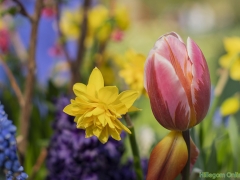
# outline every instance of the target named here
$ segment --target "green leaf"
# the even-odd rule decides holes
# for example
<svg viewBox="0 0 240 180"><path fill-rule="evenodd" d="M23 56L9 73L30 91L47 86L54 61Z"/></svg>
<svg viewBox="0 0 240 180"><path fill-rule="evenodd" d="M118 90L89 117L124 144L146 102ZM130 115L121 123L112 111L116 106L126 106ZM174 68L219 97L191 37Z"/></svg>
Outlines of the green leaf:
<svg viewBox="0 0 240 180"><path fill-rule="evenodd" d="M206 167L206 171L211 172L218 172L218 166L217 157L217 153L215 145L215 141L214 140L211 147L211 151L210 156L207 163Z"/></svg>
<svg viewBox="0 0 240 180"><path fill-rule="evenodd" d="M237 123L235 118L232 116L231 115L229 122L228 130L230 143L231 143L232 152L234 160L234 170L238 171L238 162L239 152L238 154L239 150L239 143L238 136L239 136Z"/></svg>

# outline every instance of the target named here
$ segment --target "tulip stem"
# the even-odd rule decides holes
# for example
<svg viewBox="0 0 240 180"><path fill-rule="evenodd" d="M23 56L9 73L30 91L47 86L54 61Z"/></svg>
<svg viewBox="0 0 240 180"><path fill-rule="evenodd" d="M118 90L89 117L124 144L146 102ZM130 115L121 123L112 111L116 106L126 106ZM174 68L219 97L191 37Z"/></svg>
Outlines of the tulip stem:
<svg viewBox="0 0 240 180"><path fill-rule="evenodd" d="M136 175L136 179L139 180L144 180L143 172L142 170L141 163L141 159L140 157L138 148L136 140L135 131L129 115L127 114L123 116L125 117L124 118L127 124L127 125L130 130L132 134L129 134L129 138L132 151L133 155L134 167Z"/></svg>
<svg viewBox="0 0 240 180"><path fill-rule="evenodd" d="M183 168L181 175L182 173L182 179L185 180L189 180L190 174L190 138L189 129L187 130L182 132L183 137L186 143L188 152L188 159L186 164L184 168L184 170Z"/></svg>

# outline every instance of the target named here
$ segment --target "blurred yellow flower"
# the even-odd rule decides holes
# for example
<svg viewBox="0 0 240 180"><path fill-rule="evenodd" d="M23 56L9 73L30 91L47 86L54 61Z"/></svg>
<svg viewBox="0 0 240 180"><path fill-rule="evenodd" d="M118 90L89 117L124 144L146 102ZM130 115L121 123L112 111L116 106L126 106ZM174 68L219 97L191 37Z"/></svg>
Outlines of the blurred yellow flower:
<svg viewBox="0 0 240 180"><path fill-rule="evenodd" d="M95 62L97 65L99 69L102 73L106 86L107 85L113 84L115 80L115 77L114 68L111 61L112 55L112 54L107 51L106 51L101 54L96 54L95 58L96 58Z"/></svg>
<svg viewBox="0 0 240 180"><path fill-rule="evenodd" d="M239 98L237 97L231 97L227 99L222 103L222 104L220 108L220 111L223 116L226 116L234 114L239 111L240 105Z"/></svg>
<svg viewBox="0 0 240 180"><path fill-rule="evenodd" d="M115 11L114 9L113 17L110 14L109 9L102 5L97 5L95 6L89 10L88 15L88 29L87 33L86 42L85 42L87 46L91 46L95 37L99 42L105 42L110 37L112 32L114 28L118 28L121 30L126 30L130 23L128 12L125 6L121 5L117 5ZM82 18L82 12L78 10L65 10L62 15L60 22L60 26L61 30L65 36L71 39L77 39L79 36L81 28ZM113 19L117 22L115 23L111 20Z"/></svg>
<svg viewBox="0 0 240 180"><path fill-rule="evenodd" d="M131 89L141 91L139 92L144 92L143 81L144 65L146 58L143 54L136 53L134 50L128 50L125 54L125 58L124 56L125 61L123 61L123 67L121 71L120 69L119 75L125 80L126 84L130 86Z"/></svg>
<svg viewBox="0 0 240 180"><path fill-rule="evenodd" d="M108 9L104 6L100 5L98 5L96 6L90 10L88 16L89 26L90 30L95 30L101 26L108 18L109 17L109 13Z"/></svg>
<svg viewBox="0 0 240 180"><path fill-rule="evenodd" d="M98 68L94 68L90 76L89 80L87 85L81 83L77 83L73 86L73 90L76 96L75 100L71 100L71 104L66 106L63 111L68 114L72 116L76 116L74 121L77 123L77 128L86 129L86 138L90 137L94 135L103 143L107 143L109 136L110 136L117 140L121 140L120 134L122 130L131 133L131 132L127 127L123 125L119 119L123 115L130 111L136 109L132 105L139 95L138 91L131 90L125 91L119 94L117 86L104 86L104 80L101 73Z"/></svg>
<svg viewBox="0 0 240 180"><path fill-rule="evenodd" d="M77 39L79 37L80 31L80 27L82 20L82 14L78 9L76 10L65 10L62 15L61 17L60 24L60 28L63 34L64 35L69 38L72 39Z"/></svg>
<svg viewBox="0 0 240 180"><path fill-rule="evenodd" d="M238 37L231 37L233 38L228 38L224 39L224 45L227 52L228 53L224 55L220 58L219 63L223 68L229 69L230 73L230 77L234 80L240 80L240 38Z"/></svg>
<svg viewBox="0 0 240 180"><path fill-rule="evenodd" d="M96 37L100 42L104 42L105 41L109 38L111 31L111 27L110 23L106 22L110 19L109 11L105 6L101 5L97 5L89 11L88 18L88 29L89 27L88 33L87 44L91 45L93 41L93 38Z"/></svg>
<svg viewBox="0 0 240 180"><path fill-rule="evenodd" d="M121 30L125 30L129 27L130 21L129 13L128 12L128 8L127 10L126 6L121 5L117 5L115 11L115 18L117 25Z"/></svg>

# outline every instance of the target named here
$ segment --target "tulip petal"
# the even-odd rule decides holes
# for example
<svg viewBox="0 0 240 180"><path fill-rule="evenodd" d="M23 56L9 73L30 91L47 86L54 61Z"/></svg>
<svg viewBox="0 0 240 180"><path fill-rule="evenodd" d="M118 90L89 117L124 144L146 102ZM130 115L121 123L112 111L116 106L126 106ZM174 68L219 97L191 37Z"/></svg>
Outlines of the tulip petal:
<svg viewBox="0 0 240 180"><path fill-rule="evenodd" d="M184 80L184 76L187 76L186 68L186 64L188 60L188 56L186 47L183 41L179 41L179 35L177 38L177 35L168 34L159 38L157 42L155 44L154 51L161 55L162 56L166 59L170 61L176 72L181 79L179 80L181 81Z"/></svg>
<svg viewBox="0 0 240 180"><path fill-rule="evenodd" d="M146 84L151 105L152 110L155 117L159 122L163 126L168 129L173 130L186 130L188 127L190 119L190 110L187 97L185 92L173 67L170 62L163 57L156 53L149 57L146 63L145 68L145 72Z"/></svg>
<svg viewBox="0 0 240 180"><path fill-rule="evenodd" d="M167 179L171 180L176 178L181 172L184 167L185 166L188 159L188 153L186 144L182 136L182 132L172 131L161 141L157 144L151 153L148 166L147 180L154 180Z"/></svg>
<svg viewBox="0 0 240 180"><path fill-rule="evenodd" d="M184 43L182 39L177 33L172 31L172 32L165 34L159 37L160 40L163 36L170 36L170 35L175 37L180 41L183 43Z"/></svg>
<svg viewBox="0 0 240 180"><path fill-rule="evenodd" d="M211 91L210 77L208 67L204 56L202 52L198 46L194 41L189 38L188 37L187 44L187 49L189 56L189 57L193 64L192 65L192 74L193 76L191 88L192 96L192 100L194 105L196 116L196 122L192 121L190 124L190 127L199 123L206 115L209 107L210 101L210 89Z"/></svg>
<svg viewBox="0 0 240 180"><path fill-rule="evenodd" d="M191 138L190 140L190 169L192 170L193 167L196 161L199 154L199 151L197 147L192 140Z"/></svg>

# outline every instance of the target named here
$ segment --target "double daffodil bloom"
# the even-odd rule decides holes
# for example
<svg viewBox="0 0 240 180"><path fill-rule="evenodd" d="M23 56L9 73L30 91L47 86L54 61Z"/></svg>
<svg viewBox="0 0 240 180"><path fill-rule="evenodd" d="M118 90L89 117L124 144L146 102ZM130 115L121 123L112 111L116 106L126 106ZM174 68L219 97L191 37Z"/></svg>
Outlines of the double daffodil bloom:
<svg viewBox="0 0 240 180"><path fill-rule="evenodd" d="M137 91L132 90L128 90L123 92L119 94L118 88L115 86L104 86L104 80L101 73L98 68L94 68L91 74L87 85L81 83L77 83L73 86L73 90L76 96L75 100L71 100L71 104L66 106L63 111L68 114L72 116L76 116L74 121L77 123L77 128L86 129L86 137L96 136L102 143L107 143L109 136L110 136L116 140L121 140L120 134L123 130L130 134L132 133L127 127L123 125L119 119L123 115L130 111L136 110L138 109L132 106L132 105L139 95Z"/></svg>

